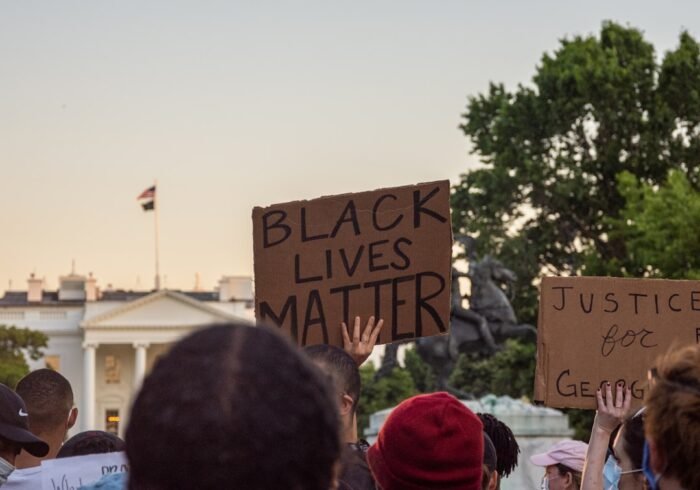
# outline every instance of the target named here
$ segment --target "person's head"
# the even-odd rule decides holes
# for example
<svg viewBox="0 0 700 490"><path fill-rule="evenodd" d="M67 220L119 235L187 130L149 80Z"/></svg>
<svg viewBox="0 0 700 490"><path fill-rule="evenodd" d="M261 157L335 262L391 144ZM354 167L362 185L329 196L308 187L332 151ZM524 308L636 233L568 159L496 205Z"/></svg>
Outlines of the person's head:
<svg viewBox="0 0 700 490"><path fill-rule="evenodd" d="M48 452L49 448L47 444L30 432L28 424L28 416L27 407L19 396L7 386L0 384L0 458L10 465L14 465L16 457L22 449L37 457L44 457ZM2 478L2 468L0 468L0 478Z"/></svg>
<svg viewBox="0 0 700 490"><path fill-rule="evenodd" d="M93 430L79 433L66 441L58 452L57 458L61 458L68 457L125 451L125 442L117 436L111 433L103 431Z"/></svg>
<svg viewBox="0 0 700 490"><path fill-rule="evenodd" d="M645 431L649 454L649 470L660 479L661 489L665 481L673 481L684 488L700 488L700 410L700 344L669 352L656 366L656 381L651 388L646 400Z"/></svg>
<svg viewBox="0 0 700 490"><path fill-rule="evenodd" d="M644 438L643 413L640 411L626 420L617 432L612 447L612 453L606 462L604 470L604 477L606 481L617 484L616 488L623 490L632 490L643 489L645 484L645 478L642 471L642 466Z"/></svg>
<svg viewBox="0 0 700 490"><path fill-rule="evenodd" d="M484 427L484 432L488 435L496 450L497 460L497 470L499 477L499 487L500 485L500 479L507 477L515 468L518 463L518 456L520 449L516 439L510 428L504 423L491 414L485 413L477 413Z"/></svg>
<svg viewBox="0 0 700 490"><path fill-rule="evenodd" d="M579 489L581 485L581 477L584 466L588 445L579 441L565 440L557 443L544 453L536 454L530 457L531 463L537 466L544 467L545 471L542 482L542 489L558 490Z"/></svg>
<svg viewBox="0 0 700 490"><path fill-rule="evenodd" d="M156 364L144 381L133 405L126 433L126 452L130 467L129 489L197 488L201 489L242 488L249 490L287 489L296 490L327 490L331 485L340 453L339 419L331 385L310 361L288 341L269 328L230 324L209 327L191 334L177 343Z"/></svg>
<svg viewBox="0 0 700 490"><path fill-rule="evenodd" d="M445 490L477 490L481 489L484 442L482 425L478 417L461 402L451 395L442 392L415 396L398 405L391 413L380 430L377 440L367 453L367 461L379 487L383 490L428 490L433 488Z"/></svg>
<svg viewBox="0 0 700 490"><path fill-rule="evenodd" d="M59 434L61 443L69 429L75 424L77 416L77 410L74 406L73 392L70 384L66 378L56 371L49 369L38 369L24 376L16 385L16 392L25 401L29 414L29 426L33 433L40 435L46 435Z"/></svg>
<svg viewBox="0 0 700 490"><path fill-rule="evenodd" d="M482 479L482 490L496 490L499 485L499 477L497 469L497 455L495 446L486 432L483 433L484 443L484 453Z"/></svg>
<svg viewBox="0 0 700 490"><path fill-rule="evenodd" d="M334 346L325 344L304 347L304 351L319 369L331 378L334 386L339 407L339 412L342 420L346 442L355 442L357 437L356 430L356 415L361 389L361 381L359 369L353 358L344 350Z"/></svg>

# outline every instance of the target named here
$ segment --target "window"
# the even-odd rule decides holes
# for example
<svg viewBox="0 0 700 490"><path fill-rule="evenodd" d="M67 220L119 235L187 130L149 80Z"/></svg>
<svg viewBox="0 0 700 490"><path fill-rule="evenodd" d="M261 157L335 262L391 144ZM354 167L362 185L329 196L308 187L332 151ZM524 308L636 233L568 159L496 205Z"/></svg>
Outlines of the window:
<svg viewBox="0 0 700 490"><path fill-rule="evenodd" d="M120 383L120 361L118 357L113 355L106 355L105 358L105 383L110 384L116 384Z"/></svg>
<svg viewBox="0 0 700 490"><path fill-rule="evenodd" d="M46 355L44 359L45 359L45 363L46 367L54 371L59 372L60 372L60 356L58 355Z"/></svg>
<svg viewBox="0 0 700 490"><path fill-rule="evenodd" d="M118 409L109 409L105 411L105 431L113 434L118 435L119 431L120 417Z"/></svg>

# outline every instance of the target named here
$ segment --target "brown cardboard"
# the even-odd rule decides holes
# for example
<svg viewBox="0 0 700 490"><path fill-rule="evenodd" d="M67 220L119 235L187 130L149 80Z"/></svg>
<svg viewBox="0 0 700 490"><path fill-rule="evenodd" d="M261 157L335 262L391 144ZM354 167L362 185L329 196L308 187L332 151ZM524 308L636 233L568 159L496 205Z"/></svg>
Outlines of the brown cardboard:
<svg viewBox="0 0 700 490"><path fill-rule="evenodd" d="M446 333L449 326L452 241L449 200L450 190L448 181L435 182L279 204L253 210L256 317L260 323L278 326L300 345L323 343L342 345L341 321L351 322L358 314L364 321L371 315L384 319L385 325L379 339L380 343Z"/></svg>
<svg viewBox="0 0 700 490"><path fill-rule="evenodd" d="M684 281L587 277L545 277L541 283L536 377L535 384L535 400L552 407L596 408L595 391L606 382L615 383L620 381L631 387L634 405L640 405L648 388L647 373L658 357L672 347L694 344L700 342L700 281Z"/></svg>

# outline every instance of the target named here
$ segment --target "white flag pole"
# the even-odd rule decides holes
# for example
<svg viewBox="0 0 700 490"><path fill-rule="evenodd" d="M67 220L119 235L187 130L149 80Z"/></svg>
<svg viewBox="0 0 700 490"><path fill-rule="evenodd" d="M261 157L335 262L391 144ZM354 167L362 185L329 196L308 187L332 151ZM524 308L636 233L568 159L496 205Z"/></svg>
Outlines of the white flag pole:
<svg viewBox="0 0 700 490"><path fill-rule="evenodd" d="M159 260L159 211L160 205L158 201L158 191L157 178L154 182L155 189L153 202L154 204L154 210L155 214L154 218L155 222L155 289L156 291L160 290L160 283Z"/></svg>

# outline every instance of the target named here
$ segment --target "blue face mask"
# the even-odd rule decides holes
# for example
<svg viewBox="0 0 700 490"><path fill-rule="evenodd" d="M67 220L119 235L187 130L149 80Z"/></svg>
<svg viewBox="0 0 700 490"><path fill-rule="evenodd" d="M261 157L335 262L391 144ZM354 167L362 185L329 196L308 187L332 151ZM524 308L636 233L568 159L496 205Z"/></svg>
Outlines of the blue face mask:
<svg viewBox="0 0 700 490"><path fill-rule="evenodd" d="M621 476L625 474L636 473L644 470L641 469L623 471L614 457L610 456L607 460L603 470L604 484L604 490L618 490L618 487Z"/></svg>
<svg viewBox="0 0 700 490"><path fill-rule="evenodd" d="M650 490L658 490L658 482L662 475L656 475L651 468L650 463L650 459L649 455L650 453L648 444L645 440L643 454L642 470L648 482Z"/></svg>

